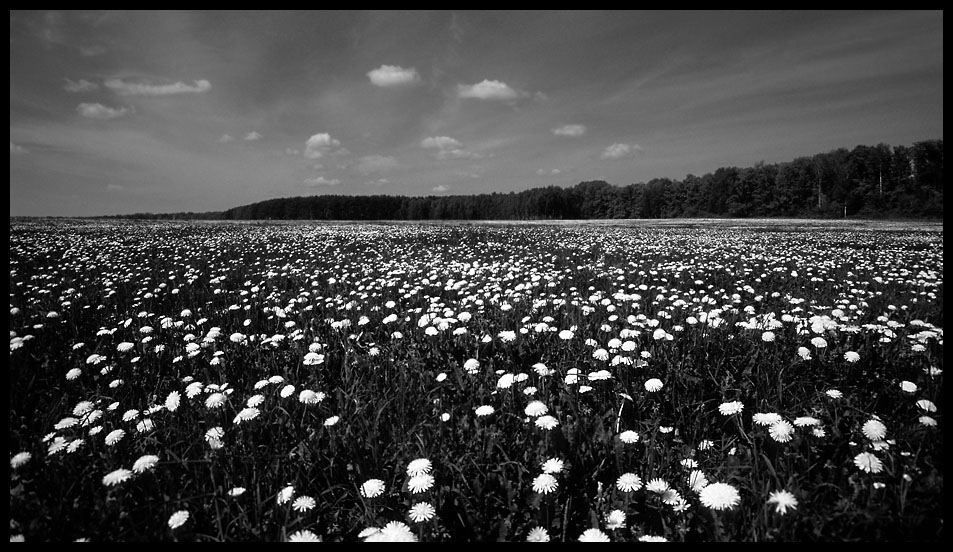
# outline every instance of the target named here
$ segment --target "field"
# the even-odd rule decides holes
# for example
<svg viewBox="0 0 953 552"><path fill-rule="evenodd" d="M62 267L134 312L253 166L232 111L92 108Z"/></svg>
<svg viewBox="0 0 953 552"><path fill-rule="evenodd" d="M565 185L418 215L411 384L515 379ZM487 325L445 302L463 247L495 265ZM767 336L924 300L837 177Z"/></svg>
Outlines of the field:
<svg viewBox="0 0 953 552"><path fill-rule="evenodd" d="M443 541L549 540L674 541L937 541L943 538L943 237L940 225L709 221L662 224L280 224L10 220L10 540L41 541L167 541L402 540Z"/></svg>

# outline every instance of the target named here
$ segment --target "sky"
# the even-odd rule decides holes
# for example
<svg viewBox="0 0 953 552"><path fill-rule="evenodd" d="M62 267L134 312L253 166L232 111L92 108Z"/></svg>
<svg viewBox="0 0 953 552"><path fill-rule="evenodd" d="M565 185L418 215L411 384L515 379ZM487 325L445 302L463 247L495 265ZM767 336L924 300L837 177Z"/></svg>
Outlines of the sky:
<svg viewBox="0 0 953 552"><path fill-rule="evenodd" d="M782 162L839 148L884 143L894 146L942 137L943 101L942 11L763 12L485 12L481 11L387 12L50 12L10 11L10 216L76 216L221 210L271 198L324 194L448 195L516 191L548 185L569 186L591 179L618 185L709 173L720 167Z"/></svg>

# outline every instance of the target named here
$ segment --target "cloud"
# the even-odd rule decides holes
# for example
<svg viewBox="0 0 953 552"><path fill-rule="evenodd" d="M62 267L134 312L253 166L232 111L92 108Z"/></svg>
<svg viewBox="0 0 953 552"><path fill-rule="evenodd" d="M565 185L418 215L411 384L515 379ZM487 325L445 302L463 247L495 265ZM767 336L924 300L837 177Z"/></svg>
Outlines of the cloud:
<svg viewBox="0 0 953 552"><path fill-rule="evenodd" d="M173 84L157 85L145 83L138 83L128 82L115 78L104 81L105 86L122 95L158 96L188 93L204 93L211 89L211 83L207 80L195 80L193 86L180 81Z"/></svg>
<svg viewBox="0 0 953 552"><path fill-rule="evenodd" d="M323 176L319 176L312 178L308 178L304 180L304 183L311 186L336 186L340 184L340 180L336 179L327 179Z"/></svg>
<svg viewBox="0 0 953 552"><path fill-rule="evenodd" d="M568 124L551 130L555 135L562 136L576 137L584 135L588 129L584 125L578 124Z"/></svg>
<svg viewBox="0 0 953 552"><path fill-rule="evenodd" d="M543 176L551 175L554 176L560 174L563 172L559 169L552 169L548 171L544 169L541 168L536 171L536 175Z"/></svg>
<svg viewBox="0 0 953 552"><path fill-rule="evenodd" d="M483 80L482 82L472 85L458 85L457 91L460 98L472 98L484 100L494 100L511 101L526 95L526 93L518 91L512 88L505 83L500 81Z"/></svg>
<svg viewBox="0 0 953 552"><path fill-rule="evenodd" d="M81 103L77 108L78 113L84 117L105 120L112 119L120 117L132 112L132 109L124 107L117 109L108 107L98 103Z"/></svg>
<svg viewBox="0 0 953 552"><path fill-rule="evenodd" d="M80 46L80 51L83 56L88 57L92 57L104 54L108 50L104 47L99 45Z"/></svg>
<svg viewBox="0 0 953 552"><path fill-rule="evenodd" d="M14 144L11 140L10 145L10 155L20 155L28 153L30 151L20 145Z"/></svg>
<svg viewBox="0 0 953 552"><path fill-rule="evenodd" d="M228 134L223 134L218 140L218 142L223 143L227 143L233 141L234 141L234 137Z"/></svg>
<svg viewBox="0 0 953 552"><path fill-rule="evenodd" d="M122 191L125 189L122 185L114 184L108 184L105 188L109 191Z"/></svg>
<svg viewBox="0 0 953 552"><path fill-rule="evenodd" d="M367 74L373 84L380 87L392 87L413 84L420 81L420 77L415 68L406 69L399 66L383 65L380 67L370 71Z"/></svg>
<svg viewBox="0 0 953 552"><path fill-rule="evenodd" d="M643 149L637 144L633 144L615 143L604 150L601 155L601 159L617 159L632 156Z"/></svg>
<svg viewBox="0 0 953 552"><path fill-rule="evenodd" d="M340 146L340 141L334 139L327 133L320 133L311 136L306 142L305 147L304 156L309 159L317 159L329 153L331 149Z"/></svg>
<svg viewBox="0 0 953 552"><path fill-rule="evenodd" d="M439 185L431 189L435 192L442 193L448 191L448 187L444 185Z"/></svg>
<svg viewBox="0 0 953 552"><path fill-rule="evenodd" d="M390 180L386 178L380 178L378 179L373 181L369 181L365 182L366 185L370 185L381 186L386 185L390 183Z"/></svg>
<svg viewBox="0 0 953 552"><path fill-rule="evenodd" d="M361 157L356 168L359 173L366 175L376 173L384 173L399 167L399 164L395 158L391 157L375 155Z"/></svg>
<svg viewBox="0 0 953 552"><path fill-rule="evenodd" d="M289 147L285 149L285 154L291 156L296 156L300 154L300 150L293 148Z"/></svg>
<svg viewBox="0 0 953 552"><path fill-rule="evenodd" d="M99 85L93 82L83 79L76 81L66 78L66 85L64 86L64 90L74 93L96 91L99 87Z"/></svg>
<svg viewBox="0 0 953 552"><path fill-rule="evenodd" d="M252 131L252 132L247 133L244 138L244 140L249 141L253 141L258 140L262 138L262 135L256 131Z"/></svg>
<svg viewBox="0 0 953 552"><path fill-rule="evenodd" d="M432 149L436 150L435 156L439 159L477 159L482 158L482 155L465 149L459 141L450 137L444 136L439 136L435 137L428 137L421 141L421 147L425 149Z"/></svg>

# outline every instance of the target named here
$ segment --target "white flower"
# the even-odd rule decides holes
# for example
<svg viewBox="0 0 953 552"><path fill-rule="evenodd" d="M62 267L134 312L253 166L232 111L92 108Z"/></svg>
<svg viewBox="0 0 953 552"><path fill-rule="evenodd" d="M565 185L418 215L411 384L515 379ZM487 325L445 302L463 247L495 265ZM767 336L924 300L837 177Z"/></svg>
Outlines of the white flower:
<svg viewBox="0 0 953 552"><path fill-rule="evenodd" d="M32 453L24 451L16 454L11 458L10 462L11 468L15 469L20 467L26 463L32 458Z"/></svg>
<svg viewBox="0 0 953 552"><path fill-rule="evenodd" d="M638 442L641 436L636 432L632 430L627 430L619 434L619 439L626 444L632 444Z"/></svg>
<svg viewBox="0 0 953 552"><path fill-rule="evenodd" d="M711 483L703 488L699 494L700 501L707 507L716 510L730 509L737 505L740 501L740 496L737 490L731 485L724 483Z"/></svg>
<svg viewBox="0 0 953 552"><path fill-rule="evenodd" d="M783 443L789 442L792 438L794 433L794 426L786 420L781 420L771 425L769 429L769 434L775 441Z"/></svg>
<svg viewBox="0 0 953 552"><path fill-rule="evenodd" d="M374 498L381 495L385 489L385 483L379 479L369 479L361 485L360 491L362 496L366 498Z"/></svg>
<svg viewBox="0 0 953 552"><path fill-rule="evenodd" d="M142 473L153 468L159 460L159 457L155 455L143 455L134 462L132 470L136 473Z"/></svg>
<svg viewBox="0 0 953 552"><path fill-rule="evenodd" d="M226 396L222 393L217 392L212 394L206 399L205 404L207 408L213 409L221 407L224 404Z"/></svg>
<svg viewBox="0 0 953 552"><path fill-rule="evenodd" d="M419 458L409 462L406 471L407 475L411 477L431 473L432 469L432 462L426 458Z"/></svg>
<svg viewBox="0 0 953 552"><path fill-rule="evenodd" d="M490 415L494 413L495 411L494 407L489 405L483 405L476 408L475 412L478 417L482 417Z"/></svg>
<svg viewBox="0 0 953 552"><path fill-rule="evenodd" d="M709 484L706 474L700 470L695 469L691 471L687 479L687 481L692 491L698 493Z"/></svg>
<svg viewBox="0 0 953 552"><path fill-rule="evenodd" d="M406 524L396 521L391 521L379 531L368 536L364 542L417 542L417 538Z"/></svg>
<svg viewBox="0 0 953 552"><path fill-rule="evenodd" d="M932 401L925 399L921 399L916 402L917 407L927 412L936 412L937 409L935 405Z"/></svg>
<svg viewBox="0 0 953 552"><path fill-rule="evenodd" d="M240 496L246 492L246 488L242 487L234 487L228 491L228 494L233 497L237 497Z"/></svg>
<svg viewBox="0 0 953 552"><path fill-rule="evenodd" d="M537 526L530 530L527 536L526 542L550 542L550 537L547 531L543 527Z"/></svg>
<svg viewBox="0 0 953 552"><path fill-rule="evenodd" d="M857 352L851 351L847 351L843 356L844 359L849 362L854 363L858 362L860 360L860 356Z"/></svg>
<svg viewBox="0 0 953 552"><path fill-rule="evenodd" d="M548 494L556 490L558 486L558 481L551 474L543 473L536 477L533 481L532 485L535 492L543 494Z"/></svg>
<svg viewBox="0 0 953 552"><path fill-rule="evenodd" d="M427 502L418 502L412 506L407 515L416 523L427 521L433 518L436 512L434 506Z"/></svg>
<svg viewBox="0 0 953 552"><path fill-rule="evenodd" d="M876 419L870 419L863 424L862 431L866 438L872 441L882 440L886 434L886 426L880 421Z"/></svg>
<svg viewBox="0 0 953 552"><path fill-rule="evenodd" d="M615 509L605 516L606 523L606 527L611 530L618 529L622 529L626 527L626 514L621 510Z"/></svg>
<svg viewBox="0 0 953 552"><path fill-rule="evenodd" d="M645 389L649 392L657 392L663 387L663 383L660 379L656 378L652 378L645 382L644 385Z"/></svg>
<svg viewBox="0 0 953 552"><path fill-rule="evenodd" d="M550 415L546 415L536 418L535 425L541 429L550 430L554 429L559 424L558 420L554 417Z"/></svg>
<svg viewBox="0 0 953 552"><path fill-rule="evenodd" d="M719 412L723 415L727 416L739 413L743 410L744 406L742 402L738 401L733 401L722 403L719 407Z"/></svg>
<svg viewBox="0 0 953 552"><path fill-rule="evenodd" d="M559 473L563 470L564 466L564 462L560 459L556 458L551 458L542 463L542 469L544 473L549 474L555 474Z"/></svg>
<svg viewBox="0 0 953 552"><path fill-rule="evenodd" d="M175 529L181 526L186 523L190 516L189 512L184 510L180 510L172 514L168 520L168 524L171 529Z"/></svg>
<svg viewBox="0 0 953 552"><path fill-rule="evenodd" d="M825 393L828 397L834 399L838 399L842 397L843 393L840 391L836 389L830 389L825 392Z"/></svg>
<svg viewBox="0 0 953 552"><path fill-rule="evenodd" d="M249 421L257 417L260 413L259 409L252 407L247 407L242 410L237 414L233 420L234 424L238 425L244 422Z"/></svg>
<svg viewBox="0 0 953 552"><path fill-rule="evenodd" d="M133 472L124 468L120 468L109 473L103 477L102 482L105 486L114 486L128 480L133 476Z"/></svg>
<svg viewBox="0 0 953 552"><path fill-rule="evenodd" d="M779 414L775 413L759 413L761 412L753 414L752 420L755 424L763 426L770 426L782 420L782 418Z"/></svg>
<svg viewBox="0 0 953 552"><path fill-rule="evenodd" d="M293 495L295 490L292 485L288 485L279 491L277 498L277 503L280 505L284 504L290 501Z"/></svg>
<svg viewBox="0 0 953 552"><path fill-rule="evenodd" d="M181 395L178 391L171 391L167 397L165 403L165 408L173 413L179 407Z"/></svg>
<svg viewBox="0 0 953 552"><path fill-rule="evenodd" d="M524 412L526 416L534 417L538 417L547 413L548 409L546 405L542 402L537 400L531 402L524 408Z"/></svg>
<svg viewBox="0 0 953 552"><path fill-rule="evenodd" d="M918 387L915 383L905 380L900 383L901 390L908 393L913 393L917 391Z"/></svg>
<svg viewBox="0 0 953 552"><path fill-rule="evenodd" d="M431 488L435 481L433 476L425 473L411 477L408 481L408 487L412 493L420 493L425 492Z"/></svg>
<svg viewBox="0 0 953 552"><path fill-rule="evenodd" d="M119 442L125 435L125 431L121 429L116 429L105 436L105 442L108 446L112 446Z"/></svg>
<svg viewBox="0 0 953 552"><path fill-rule="evenodd" d="M617 489L623 492L634 492L640 490L643 486L641 478L637 475L633 473L625 473L617 478L616 485Z"/></svg>
<svg viewBox="0 0 953 552"><path fill-rule="evenodd" d="M609 536L597 528L590 528L583 532L578 539L578 541L583 542L610 542Z"/></svg>
<svg viewBox="0 0 953 552"><path fill-rule="evenodd" d="M308 511L312 509L316 506L316 501L311 496L302 495L295 499L292 505L293 509L298 512L303 512Z"/></svg>
<svg viewBox="0 0 953 552"><path fill-rule="evenodd" d="M798 502L794 495L788 491L785 490L770 492L767 503L776 505L775 511L778 513L783 515L787 513L788 509L795 510L797 506Z"/></svg>
<svg viewBox="0 0 953 552"><path fill-rule="evenodd" d="M654 478L646 483L646 490L657 494L661 494L669 489L669 484L661 478Z"/></svg>
<svg viewBox="0 0 953 552"><path fill-rule="evenodd" d="M309 530L298 530L290 535L288 538L288 542L320 542L322 541L321 537Z"/></svg>
<svg viewBox="0 0 953 552"><path fill-rule="evenodd" d="M878 457L871 453L867 452L863 452L856 455L853 461L855 465L861 470L868 473L879 473L883 468L883 463Z"/></svg>
<svg viewBox="0 0 953 552"><path fill-rule="evenodd" d="M340 417L336 415L335 415L326 419L322 424L326 427L330 427L338 423L340 419Z"/></svg>

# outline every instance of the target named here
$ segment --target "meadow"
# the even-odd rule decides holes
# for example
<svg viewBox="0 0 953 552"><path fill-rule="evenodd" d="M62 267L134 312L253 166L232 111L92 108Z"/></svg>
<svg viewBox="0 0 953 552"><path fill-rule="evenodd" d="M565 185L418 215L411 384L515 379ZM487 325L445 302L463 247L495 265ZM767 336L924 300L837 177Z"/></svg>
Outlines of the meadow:
<svg viewBox="0 0 953 552"><path fill-rule="evenodd" d="M940 226L709 222L659 225L238 223L10 220L10 540L41 541L660 541L937 541L943 538L943 234Z"/></svg>

